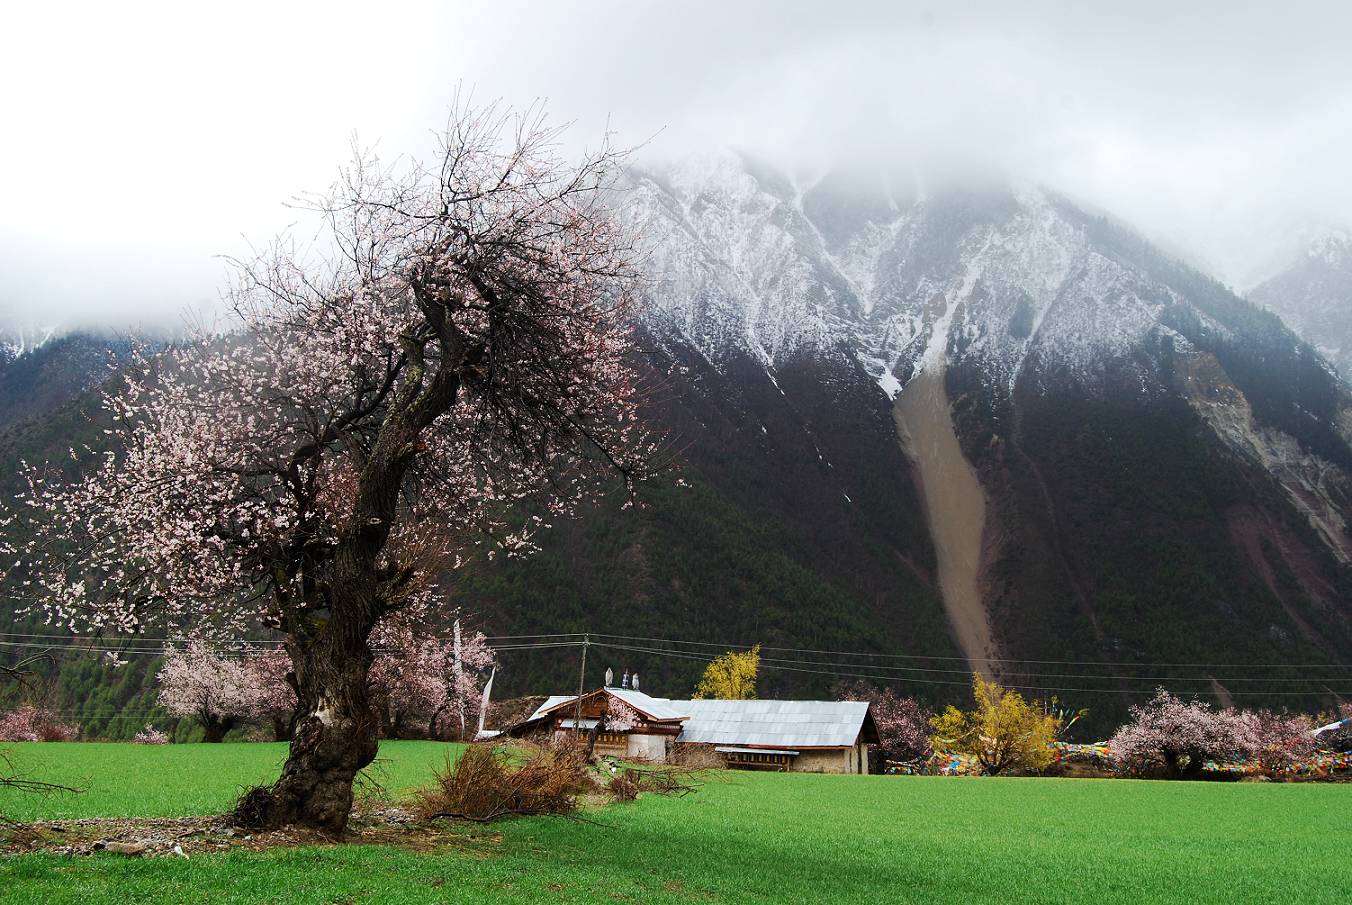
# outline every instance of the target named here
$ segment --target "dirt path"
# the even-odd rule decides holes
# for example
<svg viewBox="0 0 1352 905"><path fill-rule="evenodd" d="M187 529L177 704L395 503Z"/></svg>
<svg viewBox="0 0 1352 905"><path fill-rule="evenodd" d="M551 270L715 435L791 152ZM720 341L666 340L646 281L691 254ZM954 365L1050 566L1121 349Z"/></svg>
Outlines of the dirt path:
<svg viewBox="0 0 1352 905"><path fill-rule="evenodd" d="M931 536L936 549L940 586L947 614L956 639L973 670L990 678L992 672L984 658L997 656L979 584L986 500L975 470L963 455L954 428L941 369L929 369L912 379L898 397L893 412L903 446L919 470Z"/></svg>

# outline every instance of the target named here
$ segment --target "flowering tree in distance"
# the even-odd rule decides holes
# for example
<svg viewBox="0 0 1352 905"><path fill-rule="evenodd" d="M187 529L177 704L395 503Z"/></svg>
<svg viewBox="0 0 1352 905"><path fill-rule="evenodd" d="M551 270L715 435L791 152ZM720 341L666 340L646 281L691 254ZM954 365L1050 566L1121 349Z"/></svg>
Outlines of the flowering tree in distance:
<svg viewBox="0 0 1352 905"><path fill-rule="evenodd" d="M221 742L227 732L253 711L257 697L255 677L240 658L220 655L202 641L193 641L179 648L166 649L164 663L157 677L159 684L158 702L174 716L198 720L203 729L205 742Z"/></svg>
<svg viewBox="0 0 1352 905"><path fill-rule="evenodd" d="M243 664L248 676L252 698L250 702L249 715L267 723L272 727L275 741L289 740L296 717L297 697L287 678L291 668L290 656L283 650L265 650L246 657Z"/></svg>
<svg viewBox="0 0 1352 905"><path fill-rule="evenodd" d="M442 705L434 714L428 733L436 736L441 726L441 735L451 734L462 740L470 739L470 727L472 719L477 730L479 710L482 705L483 675L497 663L495 652L481 632L465 635L461 630L460 621L456 620L449 656L444 662L446 695Z"/></svg>
<svg viewBox="0 0 1352 905"><path fill-rule="evenodd" d="M380 626L373 637L373 646L376 652L369 676L372 706L381 724L381 732L385 737L397 738L404 734L408 725L416 721L427 723L442 705L445 695L445 684L441 667L444 657L444 646L440 639L424 636L403 624L395 626Z"/></svg>
<svg viewBox="0 0 1352 905"><path fill-rule="evenodd" d="M1206 760L1238 759L1250 753L1253 747L1252 734L1242 717L1232 711L1215 711L1206 703L1198 701L1183 702L1160 687L1149 703L1131 707L1131 721L1119 728L1110 741L1114 762L1121 771L1142 774L1161 771L1170 778L1195 778L1200 776Z"/></svg>
<svg viewBox="0 0 1352 905"><path fill-rule="evenodd" d="M370 675L372 698L387 737L399 737L411 723L421 722L429 735L437 735L439 726L463 739L471 710L477 718L480 675L496 661L495 653L480 632L461 639L458 648L455 639L442 639L428 631L399 622L378 627L374 637L375 657Z"/></svg>
<svg viewBox="0 0 1352 905"><path fill-rule="evenodd" d="M933 752L930 721L933 714L911 697L899 695L891 688L880 689L863 679L837 687L836 692L840 700L870 701L880 741L879 748L886 759L905 762L924 762Z"/></svg>
<svg viewBox="0 0 1352 905"><path fill-rule="evenodd" d="M75 739L80 732L74 727L63 723L48 709L30 704L24 704L11 711L0 715L0 741L67 741Z"/></svg>
<svg viewBox="0 0 1352 905"><path fill-rule="evenodd" d="M1250 759L1258 764L1267 775L1276 777L1288 771L1296 764L1312 755L1318 746L1312 733L1315 727L1314 721L1307 715L1265 710L1243 711L1236 715L1246 736L1245 747Z"/></svg>
<svg viewBox="0 0 1352 905"><path fill-rule="evenodd" d="M209 337L142 364L107 401L118 446L73 482L34 467L25 501L36 538L17 555L54 621L74 629L139 632L156 619L212 630L269 627L285 633L300 713L280 779L240 803L237 819L262 827L298 823L337 832L346 828L354 776L376 756L379 727L370 705L371 632L388 615L421 613L445 597L431 593L437 577L476 549L512 554L530 550L532 533L612 475L632 488L652 447L637 435L636 386L627 361L638 262L603 201L621 157L607 148L568 165L557 150L558 133L538 111L521 117L456 107L434 163L393 169L360 155L328 194L311 200L328 229L314 250L302 254L283 242L241 268L231 300L239 329L228 337ZM524 525L508 527L512 502L543 494L547 513Z"/></svg>

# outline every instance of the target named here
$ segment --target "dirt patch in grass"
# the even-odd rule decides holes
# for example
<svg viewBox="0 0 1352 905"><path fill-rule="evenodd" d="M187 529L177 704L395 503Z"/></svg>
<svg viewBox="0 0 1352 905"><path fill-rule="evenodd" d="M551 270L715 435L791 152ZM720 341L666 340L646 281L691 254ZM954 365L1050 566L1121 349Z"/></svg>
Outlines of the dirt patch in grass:
<svg viewBox="0 0 1352 905"><path fill-rule="evenodd" d="M0 854L18 854L38 852L69 856L91 855L106 852L132 857L190 858L198 854L242 850L258 852L278 848L343 845L387 845L424 853L455 849L464 854L486 858L503 840L500 834L468 831L466 827L444 821L421 821L400 807L386 807L355 815L346 834L340 839L317 831L296 827L264 832L249 832L230 827L223 816L160 818L89 818L32 823L8 829L0 839Z"/></svg>

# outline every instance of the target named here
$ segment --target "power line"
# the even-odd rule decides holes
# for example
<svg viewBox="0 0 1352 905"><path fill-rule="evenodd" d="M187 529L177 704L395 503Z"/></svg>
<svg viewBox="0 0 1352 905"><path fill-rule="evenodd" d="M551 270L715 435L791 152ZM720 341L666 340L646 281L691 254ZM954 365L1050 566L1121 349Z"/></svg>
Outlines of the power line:
<svg viewBox="0 0 1352 905"><path fill-rule="evenodd" d="M1056 665L1107 666L1130 668L1138 667L1169 668L1352 668L1352 663L1324 664L1278 663L1271 664L1215 663L1196 662L1188 663L1149 663L1135 664L1118 661L1046 660L991 657L969 657L898 653L899 654L779 647L761 644L761 649L792 653L898 659L996 663ZM714 648L721 650L747 650L756 645L743 643L701 642L651 637L593 633L595 637L611 638L629 641L642 641Z"/></svg>
<svg viewBox="0 0 1352 905"><path fill-rule="evenodd" d="M801 661L788 660L781 663L764 664L765 668L779 670L841 677L903 682L932 685L945 685L966 687L971 683L964 681L917 678L883 675L875 673L855 673L838 670L821 670L781 664ZM1084 688L1006 684L1005 687L1030 691L1114 694L1151 694L1155 689ZM643 647L620 645L593 640L595 646L711 663L716 657L700 654ZM1315 694L1331 694L1341 697L1352 696L1352 692L1335 691L1326 688L1319 691L1300 692L1294 691L1268 691L1238 692L1243 695L1286 696L1308 697ZM1200 691L1181 691L1176 693L1190 695L1208 695L1214 693L1213 688ZM848 668L868 668L858 664L842 664ZM1075 678L1098 678L1095 676L1075 676Z"/></svg>
<svg viewBox="0 0 1352 905"><path fill-rule="evenodd" d="M970 663L1100 666L1128 669L1352 669L1352 663L1265 663L1152 662L1134 663L1120 661L1028 659L1001 657L967 657L906 653L890 653L785 647L761 644L761 650L824 656L875 659ZM708 648L720 651L749 649L754 645L737 642L713 642L602 633L571 632L500 635L484 636L487 641L581 638L587 633L597 638ZM0 632L0 638L47 639L92 645L135 645L184 643L185 638L130 635L123 642L115 636ZM282 646L286 641L275 639L228 638L224 639L200 639L199 643L215 647L236 645L251 646ZM968 673L968 669L912 666L886 667L882 665L857 664L862 667L934 672ZM1071 673L1022 673L1045 677L1078 675Z"/></svg>
<svg viewBox="0 0 1352 905"><path fill-rule="evenodd" d="M148 656L159 656L165 654L165 647L127 647L109 644L80 643L76 638L77 643L56 644L29 642L0 641L0 647L5 647L52 652L99 653L114 653L119 655ZM579 646L583 641L558 641L494 646L495 651L527 650ZM245 657L258 652L247 643L217 646L213 651L223 656ZM373 653L383 653L394 649L377 646L372 649Z"/></svg>
<svg viewBox="0 0 1352 905"><path fill-rule="evenodd" d="M119 636L113 635L91 634L87 636L76 634L62 634L19 632L0 632L0 638L44 639L63 640L92 640L112 643L117 641ZM286 640L277 639L222 638L218 639L204 638L199 640L209 645L243 644L250 645L284 645ZM485 636L485 640L549 639L560 638L582 638L584 633L550 633ZM182 637L156 637L140 635L122 636L129 642L160 643L181 643L189 639Z"/></svg>
<svg viewBox="0 0 1352 905"><path fill-rule="evenodd" d="M968 685L967 680L946 680L935 676L969 674L967 668L899 665L790 657L761 657L765 668L815 674L941 685ZM0 632L0 638L48 639L41 641L0 640L0 647L60 652L105 653L132 656L164 654L163 645L183 644L186 639L128 636L124 641L114 637L12 632ZM1189 679L1236 683L1323 685L1318 692L1239 692L1246 694L1332 694L1326 683L1352 680L1351 676L1290 678L1286 677L1240 676L1118 675L1093 672L1019 672L1018 677L1115 682L1172 682ZM747 650L748 645L597 633L596 644L617 649L707 662L715 657L712 651ZM1154 668L1197 669L1212 668L1239 669L1291 668L1352 670L1352 664L1213 664L1197 663L1129 664L1107 661L1016 660L1007 658L972 658L980 662L1012 664L1104 665L1133 670ZM512 641L494 646L498 651L527 651L585 645L585 633L540 633L486 636L488 641ZM762 650L813 655L871 659L958 660L950 657L762 646ZM245 656L259 649L276 649L285 642L274 640L242 639L216 639L199 642L230 655ZM1123 689L1083 689L1011 684L1015 688L1043 691L1085 691L1119 694ZM672 650L649 646L653 644L680 645L688 650ZM651 643L647 645L620 644L615 641Z"/></svg>

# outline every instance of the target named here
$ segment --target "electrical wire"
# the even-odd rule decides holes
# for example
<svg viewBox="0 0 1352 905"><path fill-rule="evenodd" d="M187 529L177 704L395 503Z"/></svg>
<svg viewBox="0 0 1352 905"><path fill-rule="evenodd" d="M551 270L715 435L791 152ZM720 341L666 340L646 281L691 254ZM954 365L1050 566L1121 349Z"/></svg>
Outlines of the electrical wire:
<svg viewBox="0 0 1352 905"><path fill-rule="evenodd" d="M1143 666L1159 668L1351 668L1352 664L1309 664L1287 663L1263 664L1208 663L1204 662L1135 664L1118 661L1062 660L1046 660L991 657L968 657L902 653L894 654L867 652L779 647L761 644L760 649L792 653L898 659L999 663L1024 663L1050 665L1110 666L1128 668ZM756 645L742 643L700 642L640 636L630 636L599 633L591 633L592 637L716 648L720 650L747 650Z"/></svg>
<svg viewBox="0 0 1352 905"><path fill-rule="evenodd" d="M762 645L762 651L805 654L816 658L761 656L764 668L814 674L871 679L877 681L966 686L969 668L899 665L866 661L873 660L960 660L950 657L796 648ZM708 662L724 651L749 649L749 645L603 633L568 632L487 636L486 641L511 641L494 645L498 651L528 651L581 646L588 643L620 650ZM0 640L0 647L57 652L110 653L122 656L163 655L165 645L182 644L184 639L131 636L123 640L114 637L12 632L0 632L0 638L37 640ZM1027 678L1116 682L1146 682L1211 681L1226 684L1251 683L1320 686L1318 691L1259 691L1238 693L1274 695L1342 694L1330 691L1329 682L1352 682L1350 676L1269 677L1254 675L1245 676L1108 674L1097 672L1026 672L1014 669L1014 678ZM1352 664L1289 664L1125 663L1109 661L1021 660L1010 658L972 658L978 662L1008 664L1103 665L1126 670L1163 669L1259 669L1352 670ZM282 641L235 638L203 641L209 646L228 655L245 656L260 649L278 649ZM1041 691L1074 691L1121 694L1128 688L1080 688L1027 684L1009 684L1014 688ZM944 675L963 676L962 680L937 678ZM853 660L826 660L819 657L847 657ZM652 646L669 645L678 649Z"/></svg>
<svg viewBox="0 0 1352 905"><path fill-rule="evenodd" d="M851 678L857 678L931 685L969 686L970 682L960 681L888 676L875 673L854 673L837 669L821 670L788 665L762 663L768 669ZM1120 695L1124 693L1153 694L1155 689L1083 688L1002 683L1005 687L1028 691L1094 693ZM593 646L706 662L712 662L716 657L712 656L653 648L619 645L602 642L592 642ZM1295 691L1265 691L1239 692L1244 695L1285 696L1295 696L1308 697L1315 694L1331 694L1341 697L1352 696L1352 692L1341 692L1326 688L1318 691L1301 692ZM1182 691L1177 693L1195 696L1214 693L1212 688L1201 691ZM846 664L846 668L864 668L854 664ZM1079 678L1097 678L1092 676L1080 676Z"/></svg>

